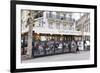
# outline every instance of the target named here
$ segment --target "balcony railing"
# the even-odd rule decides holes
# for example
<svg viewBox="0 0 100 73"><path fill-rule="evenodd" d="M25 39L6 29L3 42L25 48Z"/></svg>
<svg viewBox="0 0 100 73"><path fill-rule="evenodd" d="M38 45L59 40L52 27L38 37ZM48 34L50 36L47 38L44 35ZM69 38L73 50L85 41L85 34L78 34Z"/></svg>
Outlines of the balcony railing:
<svg viewBox="0 0 100 73"><path fill-rule="evenodd" d="M51 15L47 14L47 18L50 19L54 19L63 20L70 21L74 22L75 20L75 19L63 16L54 15L54 14Z"/></svg>

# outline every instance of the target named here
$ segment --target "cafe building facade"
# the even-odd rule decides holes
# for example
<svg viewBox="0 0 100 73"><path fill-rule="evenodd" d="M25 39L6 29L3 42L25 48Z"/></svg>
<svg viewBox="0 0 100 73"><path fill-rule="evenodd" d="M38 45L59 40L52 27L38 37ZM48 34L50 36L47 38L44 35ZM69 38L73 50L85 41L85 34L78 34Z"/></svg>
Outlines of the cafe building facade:
<svg viewBox="0 0 100 73"><path fill-rule="evenodd" d="M82 38L82 31L77 31L76 28L76 23L75 19L72 18L72 14L69 12L62 12L58 11L60 12L54 11L40 11L38 15L36 16L34 20L33 32L32 36L33 35L32 39L33 38L32 46L33 44L33 55L36 56L52 55L53 54L64 53L69 52L68 45L68 41L77 40L77 38L81 36ZM24 41L26 45L27 48L28 32L29 28L27 24L27 14L30 12L27 10L23 10L22 13L21 20L22 18L21 23L22 23L21 26L22 27L21 30L21 36L22 42ZM64 45L65 44L66 46L65 50L64 47L61 45ZM34 47L35 46L37 47Z"/></svg>

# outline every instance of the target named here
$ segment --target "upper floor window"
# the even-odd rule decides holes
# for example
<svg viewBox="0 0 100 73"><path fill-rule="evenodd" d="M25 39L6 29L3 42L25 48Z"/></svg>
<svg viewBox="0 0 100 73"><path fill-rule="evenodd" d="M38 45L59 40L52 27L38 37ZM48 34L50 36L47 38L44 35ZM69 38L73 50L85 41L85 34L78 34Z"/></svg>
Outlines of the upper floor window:
<svg viewBox="0 0 100 73"><path fill-rule="evenodd" d="M41 19L43 18L39 19L39 26L42 27L43 27L43 19Z"/></svg>
<svg viewBox="0 0 100 73"><path fill-rule="evenodd" d="M49 28L51 28L52 30L53 26L53 22L49 22Z"/></svg>
<svg viewBox="0 0 100 73"><path fill-rule="evenodd" d="M56 13L56 18L59 19L60 19L60 13Z"/></svg>
<svg viewBox="0 0 100 73"><path fill-rule="evenodd" d="M60 23L56 23L56 28L59 29L60 29Z"/></svg>
<svg viewBox="0 0 100 73"><path fill-rule="evenodd" d="M66 14L62 14L64 15L64 19L66 19Z"/></svg>
<svg viewBox="0 0 100 73"><path fill-rule="evenodd" d="M50 10L49 14L49 18L52 18L52 12Z"/></svg>
<svg viewBox="0 0 100 73"><path fill-rule="evenodd" d="M63 24L63 29L66 29L66 24Z"/></svg>
<svg viewBox="0 0 100 73"><path fill-rule="evenodd" d="M66 14L65 13L61 16L61 20L65 20L66 18Z"/></svg>

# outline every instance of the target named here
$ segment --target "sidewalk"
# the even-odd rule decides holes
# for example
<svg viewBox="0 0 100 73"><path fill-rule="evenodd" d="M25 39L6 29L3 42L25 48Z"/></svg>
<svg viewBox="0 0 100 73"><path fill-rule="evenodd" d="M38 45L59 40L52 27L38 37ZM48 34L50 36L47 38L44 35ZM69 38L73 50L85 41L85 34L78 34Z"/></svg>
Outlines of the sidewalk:
<svg viewBox="0 0 100 73"><path fill-rule="evenodd" d="M71 53L61 54L49 56L42 57L30 59L25 60L27 59L24 59L24 55L23 58L22 63L35 62L46 62L59 61L63 61L76 60L84 60L89 59L90 53L89 51L82 51L75 53Z"/></svg>

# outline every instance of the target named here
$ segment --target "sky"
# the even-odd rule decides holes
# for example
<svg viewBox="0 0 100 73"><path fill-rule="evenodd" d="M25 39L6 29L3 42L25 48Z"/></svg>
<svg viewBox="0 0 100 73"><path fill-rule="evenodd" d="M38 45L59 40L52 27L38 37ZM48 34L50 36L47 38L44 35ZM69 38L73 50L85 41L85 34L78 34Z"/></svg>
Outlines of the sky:
<svg viewBox="0 0 100 73"><path fill-rule="evenodd" d="M80 18L81 15L82 17L83 13L79 14L81 13L73 13L72 15L72 19L73 17L76 21L77 20Z"/></svg>

